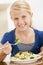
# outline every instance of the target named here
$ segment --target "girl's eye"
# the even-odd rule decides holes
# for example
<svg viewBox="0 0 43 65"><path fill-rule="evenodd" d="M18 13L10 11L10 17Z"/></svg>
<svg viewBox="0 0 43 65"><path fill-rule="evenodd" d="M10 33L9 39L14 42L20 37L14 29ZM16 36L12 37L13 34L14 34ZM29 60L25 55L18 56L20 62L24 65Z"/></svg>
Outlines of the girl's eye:
<svg viewBox="0 0 43 65"><path fill-rule="evenodd" d="M13 19L16 20L18 20L18 18Z"/></svg>
<svg viewBox="0 0 43 65"><path fill-rule="evenodd" d="M27 16L22 16L22 18L25 18Z"/></svg>

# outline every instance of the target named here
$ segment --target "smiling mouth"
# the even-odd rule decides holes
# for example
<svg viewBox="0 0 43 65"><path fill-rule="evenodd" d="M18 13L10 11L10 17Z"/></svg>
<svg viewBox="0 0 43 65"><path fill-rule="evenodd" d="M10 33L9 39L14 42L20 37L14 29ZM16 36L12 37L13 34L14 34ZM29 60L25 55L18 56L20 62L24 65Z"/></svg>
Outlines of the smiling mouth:
<svg viewBox="0 0 43 65"><path fill-rule="evenodd" d="M25 28L26 25L19 25L20 28Z"/></svg>
<svg viewBox="0 0 43 65"><path fill-rule="evenodd" d="M26 25L27 24L23 25L18 25L20 28L24 28Z"/></svg>

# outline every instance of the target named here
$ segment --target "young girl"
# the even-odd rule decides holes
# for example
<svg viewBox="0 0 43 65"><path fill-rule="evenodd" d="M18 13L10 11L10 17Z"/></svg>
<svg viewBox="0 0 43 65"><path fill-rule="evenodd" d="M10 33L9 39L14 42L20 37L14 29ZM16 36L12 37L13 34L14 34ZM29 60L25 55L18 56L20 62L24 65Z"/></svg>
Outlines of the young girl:
<svg viewBox="0 0 43 65"><path fill-rule="evenodd" d="M2 61L6 56L7 55L11 52L11 56L13 56L20 51L30 51L36 54L38 54L43 55L43 31L39 31L31 27L32 23L32 14L30 6L26 1L21 1L17 0L19 1L14 2L11 7L10 11L11 19L12 19L14 23L16 28L13 30L9 32L6 32L3 37L0 44L0 47L4 47L0 50L0 61ZM15 45L11 45L11 44L15 44L15 39L20 39L21 40L20 44ZM7 43L8 40L9 43Z"/></svg>

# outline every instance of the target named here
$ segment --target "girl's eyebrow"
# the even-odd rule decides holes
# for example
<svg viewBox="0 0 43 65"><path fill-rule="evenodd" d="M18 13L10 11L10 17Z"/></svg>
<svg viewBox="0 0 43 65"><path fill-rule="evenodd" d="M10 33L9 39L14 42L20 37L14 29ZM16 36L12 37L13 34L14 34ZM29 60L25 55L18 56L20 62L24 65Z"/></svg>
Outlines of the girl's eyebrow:
<svg viewBox="0 0 43 65"><path fill-rule="evenodd" d="M21 16L24 17L26 17L26 15Z"/></svg>

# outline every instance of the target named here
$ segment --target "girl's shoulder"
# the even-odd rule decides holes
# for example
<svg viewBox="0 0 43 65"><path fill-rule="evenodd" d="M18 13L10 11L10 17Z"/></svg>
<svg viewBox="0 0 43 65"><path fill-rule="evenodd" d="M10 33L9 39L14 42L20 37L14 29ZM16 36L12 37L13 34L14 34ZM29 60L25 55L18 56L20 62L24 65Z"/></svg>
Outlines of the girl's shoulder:
<svg viewBox="0 0 43 65"><path fill-rule="evenodd" d="M15 34L15 29L14 29L10 31L9 31L4 34L6 37L6 35L10 36Z"/></svg>
<svg viewBox="0 0 43 65"><path fill-rule="evenodd" d="M43 40L43 31L42 31L35 29L34 30L37 37L38 35L38 37L42 43Z"/></svg>
<svg viewBox="0 0 43 65"><path fill-rule="evenodd" d="M11 41L15 38L14 34L15 30L16 29L9 31L4 34L1 40L2 45L3 44L8 41L11 42L13 42Z"/></svg>
<svg viewBox="0 0 43 65"><path fill-rule="evenodd" d="M43 31L42 31L35 29L34 30L35 32L41 36L42 35L43 37Z"/></svg>

